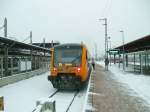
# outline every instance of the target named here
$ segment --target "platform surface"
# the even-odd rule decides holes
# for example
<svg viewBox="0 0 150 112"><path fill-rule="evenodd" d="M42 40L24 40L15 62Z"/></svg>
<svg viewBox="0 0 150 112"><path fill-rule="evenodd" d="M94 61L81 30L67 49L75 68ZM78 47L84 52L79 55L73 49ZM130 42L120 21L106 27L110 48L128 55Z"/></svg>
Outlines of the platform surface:
<svg viewBox="0 0 150 112"><path fill-rule="evenodd" d="M131 89L127 88L124 84L120 83L115 79L110 71L105 71L105 70L102 66L98 65L96 65L96 69L94 72L94 88L93 92L97 94L93 95L93 106L96 110L96 112L150 112L150 105L147 105L144 100L136 96L136 93Z"/></svg>

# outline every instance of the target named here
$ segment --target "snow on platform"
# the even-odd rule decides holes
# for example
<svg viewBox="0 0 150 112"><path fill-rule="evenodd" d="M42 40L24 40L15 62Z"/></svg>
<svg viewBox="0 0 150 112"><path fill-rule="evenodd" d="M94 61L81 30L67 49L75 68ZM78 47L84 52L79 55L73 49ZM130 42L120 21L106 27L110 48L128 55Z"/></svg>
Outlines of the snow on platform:
<svg viewBox="0 0 150 112"><path fill-rule="evenodd" d="M119 82L124 84L125 85L130 89L134 90L135 93L136 93L138 94L130 93L129 94L135 95L133 96L137 95L137 97L139 97L145 100L148 105L150 105L150 76L141 74L136 74L128 72L124 72L121 68L119 70L118 66L111 64L113 65L109 66L109 71L112 72L114 78L116 78ZM105 67L104 63L102 62L98 62L96 63L102 66Z"/></svg>

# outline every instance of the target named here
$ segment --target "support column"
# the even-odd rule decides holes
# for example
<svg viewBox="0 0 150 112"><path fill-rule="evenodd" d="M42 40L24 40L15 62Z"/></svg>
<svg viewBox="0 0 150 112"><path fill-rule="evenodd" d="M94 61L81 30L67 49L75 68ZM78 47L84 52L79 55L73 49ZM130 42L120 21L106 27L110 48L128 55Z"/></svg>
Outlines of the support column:
<svg viewBox="0 0 150 112"><path fill-rule="evenodd" d="M27 56L25 59L25 70L27 73Z"/></svg>
<svg viewBox="0 0 150 112"><path fill-rule="evenodd" d="M116 64L116 55L114 53L114 64Z"/></svg>
<svg viewBox="0 0 150 112"><path fill-rule="evenodd" d="M3 76L3 57L1 57L1 79Z"/></svg>
<svg viewBox="0 0 150 112"><path fill-rule="evenodd" d="M21 57L19 57L18 64L18 72L22 71L21 70Z"/></svg>
<svg viewBox="0 0 150 112"><path fill-rule="evenodd" d="M147 64L149 65L147 65L149 69L150 65L150 54L148 52L147 57Z"/></svg>
<svg viewBox="0 0 150 112"><path fill-rule="evenodd" d="M5 74L3 75L8 76L8 47L6 46L4 46L4 64Z"/></svg>
<svg viewBox="0 0 150 112"><path fill-rule="evenodd" d="M121 55L119 53L119 69L120 67L120 59Z"/></svg>
<svg viewBox="0 0 150 112"><path fill-rule="evenodd" d="M147 54L145 50L145 69L147 66Z"/></svg>
<svg viewBox="0 0 150 112"><path fill-rule="evenodd" d="M128 54L126 54L126 67L128 67Z"/></svg>
<svg viewBox="0 0 150 112"><path fill-rule="evenodd" d="M31 58L30 56L31 60L31 72L33 69L33 60L32 49L30 51Z"/></svg>
<svg viewBox="0 0 150 112"><path fill-rule="evenodd" d="M134 54L134 73L135 71L135 52Z"/></svg>
<svg viewBox="0 0 150 112"><path fill-rule="evenodd" d="M30 49L31 61L31 71L33 70L33 66L32 68L33 64L33 49ZM32 46L32 30L30 33L30 43Z"/></svg>
<svg viewBox="0 0 150 112"><path fill-rule="evenodd" d="M13 73L13 58L12 56L10 60L11 68L11 76Z"/></svg>
<svg viewBox="0 0 150 112"><path fill-rule="evenodd" d="M111 67L111 60L112 62L111 55L110 53L109 57L110 56L109 62Z"/></svg>
<svg viewBox="0 0 150 112"><path fill-rule="evenodd" d="M140 73L142 73L142 55L140 53L139 55L140 67Z"/></svg>
<svg viewBox="0 0 150 112"><path fill-rule="evenodd" d="M34 61L35 71L37 68L37 61L36 63L37 59L36 61L37 57L35 55L35 63Z"/></svg>
<svg viewBox="0 0 150 112"><path fill-rule="evenodd" d="M44 68L44 55L42 58L42 68Z"/></svg>

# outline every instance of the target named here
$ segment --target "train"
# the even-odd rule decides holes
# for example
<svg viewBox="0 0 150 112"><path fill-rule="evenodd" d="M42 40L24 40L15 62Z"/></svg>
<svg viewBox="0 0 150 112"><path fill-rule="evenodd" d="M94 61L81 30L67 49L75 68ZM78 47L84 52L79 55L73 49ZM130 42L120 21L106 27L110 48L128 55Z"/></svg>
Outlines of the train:
<svg viewBox="0 0 150 112"><path fill-rule="evenodd" d="M90 56L87 47L82 42L81 44L77 43L66 43L68 44L64 44L58 45L53 47L51 51L51 60L50 75L48 76L48 80L51 81L52 84L54 88L61 89L69 90L80 89L86 86L92 69L91 65L89 62Z"/></svg>

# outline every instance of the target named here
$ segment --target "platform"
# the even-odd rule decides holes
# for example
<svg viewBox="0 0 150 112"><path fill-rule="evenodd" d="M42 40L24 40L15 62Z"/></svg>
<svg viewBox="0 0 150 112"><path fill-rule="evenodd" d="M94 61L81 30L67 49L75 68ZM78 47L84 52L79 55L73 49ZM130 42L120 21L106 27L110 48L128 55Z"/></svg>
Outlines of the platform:
<svg viewBox="0 0 150 112"><path fill-rule="evenodd" d="M120 83L115 79L110 71L105 71L105 70L102 66L98 65L96 65L96 69L94 72L94 88L93 92L97 94L93 95L93 106L96 110L96 112L150 112L150 107L147 105L146 104L144 100L136 96L136 94L132 89L126 88L128 87L121 83Z"/></svg>

